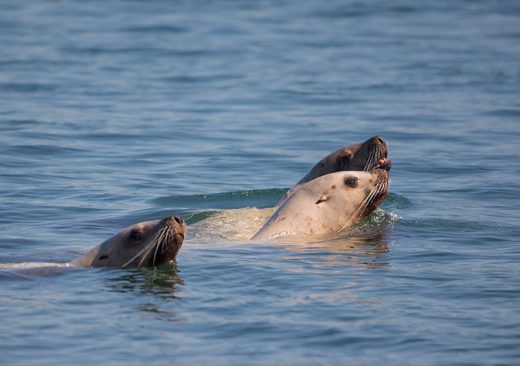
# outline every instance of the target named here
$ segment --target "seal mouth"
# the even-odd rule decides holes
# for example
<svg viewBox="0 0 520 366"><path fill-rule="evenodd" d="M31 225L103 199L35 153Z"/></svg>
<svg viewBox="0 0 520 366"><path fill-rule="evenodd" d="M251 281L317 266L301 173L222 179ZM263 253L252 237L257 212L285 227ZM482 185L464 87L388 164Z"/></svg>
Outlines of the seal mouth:
<svg viewBox="0 0 520 366"><path fill-rule="evenodd" d="M391 168L392 163L390 159L385 158L387 157L382 157L384 158L379 159L374 167L374 169L382 169L389 172Z"/></svg>
<svg viewBox="0 0 520 366"><path fill-rule="evenodd" d="M368 147L369 151L368 156L363 171L371 171L375 169L382 169L388 172L391 168L391 161L388 157L388 148L386 143L384 139L380 136L376 136L368 139Z"/></svg>
<svg viewBox="0 0 520 366"><path fill-rule="evenodd" d="M145 244L143 249L136 255L122 266L123 268L130 267L151 267L169 263L173 264L180 249L183 243L186 231L186 225L183 219L177 216L170 216L165 218L159 223L159 227L156 232L149 241Z"/></svg>

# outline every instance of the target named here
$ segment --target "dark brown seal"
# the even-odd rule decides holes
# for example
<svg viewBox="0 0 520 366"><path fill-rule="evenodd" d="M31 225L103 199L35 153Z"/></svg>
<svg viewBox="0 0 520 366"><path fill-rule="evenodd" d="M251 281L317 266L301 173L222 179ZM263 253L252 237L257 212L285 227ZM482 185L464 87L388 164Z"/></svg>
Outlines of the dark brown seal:
<svg viewBox="0 0 520 366"><path fill-rule="evenodd" d="M384 139L380 136L374 136L362 143L355 144L344 147L337 150L328 155L317 163L297 184L302 184L321 176L340 171L370 171L379 168L389 171L391 167L391 162L388 158L388 147Z"/></svg>

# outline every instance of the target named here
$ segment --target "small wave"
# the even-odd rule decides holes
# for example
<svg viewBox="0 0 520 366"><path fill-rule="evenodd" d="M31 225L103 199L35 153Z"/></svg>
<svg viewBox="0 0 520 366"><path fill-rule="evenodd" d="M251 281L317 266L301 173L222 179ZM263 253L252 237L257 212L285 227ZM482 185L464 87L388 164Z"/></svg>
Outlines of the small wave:
<svg viewBox="0 0 520 366"><path fill-rule="evenodd" d="M383 207L389 208L404 209L408 208L412 205L412 201L404 196L396 193L389 193L385 200L383 204Z"/></svg>
<svg viewBox="0 0 520 366"><path fill-rule="evenodd" d="M271 207L277 204L280 199L288 189L286 188L274 188L272 189L248 190L209 194L185 195L160 197L152 200L154 203L163 206L174 206L186 209L194 209L198 210L205 209L214 209L212 210L252 207Z"/></svg>
<svg viewBox="0 0 520 366"><path fill-rule="evenodd" d="M24 262L22 263L0 263L0 270L11 270L24 269L45 268L54 267L58 268L62 268L71 267L70 263L62 263L40 262Z"/></svg>
<svg viewBox="0 0 520 366"><path fill-rule="evenodd" d="M492 222L477 220L451 219L440 218L421 218L417 219L410 219L402 220L401 224L410 227L424 231L433 232L439 232L462 233L479 235L479 233L497 233L512 232L516 231L518 227L514 225L510 225L505 222L500 223L498 222Z"/></svg>
<svg viewBox="0 0 520 366"><path fill-rule="evenodd" d="M187 32L188 30L187 28L179 26L163 24L154 24L152 25L139 25L123 28L123 30L128 32L147 33L174 33L178 34Z"/></svg>
<svg viewBox="0 0 520 366"><path fill-rule="evenodd" d="M9 92L27 93L38 92L49 92L57 90L57 85L45 83L35 83L13 82L7 82L5 83L0 83L0 89Z"/></svg>
<svg viewBox="0 0 520 366"><path fill-rule="evenodd" d="M363 236L375 234L385 230L401 220L401 217L391 212L386 211L381 209L377 209L368 217L360 223L347 231L350 236Z"/></svg>
<svg viewBox="0 0 520 366"><path fill-rule="evenodd" d="M83 150L77 148L60 146L55 145L41 144L35 145L17 145L12 147L8 149L8 152L14 155L18 155L37 156L39 157L43 156L58 155L75 154L73 153L83 152Z"/></svg>
<svg viewBox="0 0 520 366"><path fill-rule="evenodd" d="M489 111L482 114L489 116L504 117L519 117L520 115L520 109L497 109L495 110Z"/></svg>
<svg viewBox="0 0 520 366"><path fill-rule="evenodd" d="M36 262L24 262L22 263L0 263L0 280L28 280L40 277L56 276L62 273L64 269L76 267L66 263Z"/></svg>

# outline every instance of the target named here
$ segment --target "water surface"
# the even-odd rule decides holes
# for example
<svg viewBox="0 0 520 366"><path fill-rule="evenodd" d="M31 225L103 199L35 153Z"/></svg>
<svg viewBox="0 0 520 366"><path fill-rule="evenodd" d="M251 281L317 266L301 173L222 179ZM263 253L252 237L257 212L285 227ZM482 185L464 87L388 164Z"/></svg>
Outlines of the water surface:
<svg viewBox="0 0 520 366"><path fill-rule="evenodd" d="M382 209L402 219L378 235L351 241L299 246L236 242L191 235L179 254L177 268L138 270L61 268L37 275L4 270L0 272L0 363L8 365L77 364L289 364L393 364L434 365L517 364L520 358L519 215L520 133L520 5L515 1L369 1L210 1L109 1L3 1L0 8L0 263L66 262L131 223L180 213L193 224L221 210L271 206L320 158L339 147L382 134L388 141L393 162L391 192Z"/></svg>

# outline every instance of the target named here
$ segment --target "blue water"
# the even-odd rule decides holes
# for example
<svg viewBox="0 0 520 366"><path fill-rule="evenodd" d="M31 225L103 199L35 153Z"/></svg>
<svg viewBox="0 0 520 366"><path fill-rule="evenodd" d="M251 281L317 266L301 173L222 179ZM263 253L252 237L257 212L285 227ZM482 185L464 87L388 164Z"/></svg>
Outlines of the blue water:
<svg viewBox="0 0 520 366"><path fill-rule="evenodd" d="M351 242L291 247L267 243L220 243L188 237L178 257L177 269L62 269L34 276L4 271L0 273L0 365L112 364L189 365L270 364L305 365L435 365L518 364L520 360L520 179L520 4L516 1L199 1L1 1L0 12L0 263L67 262L131 223L178 213L193 226L220 209L272 206L319 158L340 147L381 134L388 140L392 162L390 195L381 207L402 219L377 235Z"/></svg>

